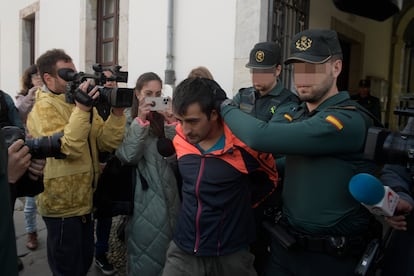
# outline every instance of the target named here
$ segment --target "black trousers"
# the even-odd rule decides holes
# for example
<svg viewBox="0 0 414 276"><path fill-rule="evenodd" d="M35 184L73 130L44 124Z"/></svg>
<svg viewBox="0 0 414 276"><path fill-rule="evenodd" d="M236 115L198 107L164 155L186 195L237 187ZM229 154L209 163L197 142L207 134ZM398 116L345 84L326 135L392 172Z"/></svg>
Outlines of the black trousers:
<svg viewBox="0 0 414 276"><path fill-rule="evenodd" d="M254 263L254 267L256 271L259 276L263 275L265 269L268 265L270 258L270 253L268 249L271 244L271 238L270 234L263 226L263 221L266 219L264 215L264 208L260 206L254 209L256 228L256 239L250 246L250 251L255 257Z"/></svg>
<svg viewBox="0 0 414 276"><path fill-rule="evenodd" d="M398 275L405 276L414 275L414 228L409 225L407 231L394 230L390 239L389 244L385 251L384 262L383 267L383 271L381 275L386 276L391 276ZM411 214L411 219L414 219L412 215Z"/></svg>
<svg viewBox="0 0 414 276"><path fill-rule="evenodd" d="M86 215L66 218L57 218L43 217L47 230L47 248L48 262L51 270L54 276L82 276L86 275L93 261L94 244L93 227L93 221L90 214Z"/></svg>

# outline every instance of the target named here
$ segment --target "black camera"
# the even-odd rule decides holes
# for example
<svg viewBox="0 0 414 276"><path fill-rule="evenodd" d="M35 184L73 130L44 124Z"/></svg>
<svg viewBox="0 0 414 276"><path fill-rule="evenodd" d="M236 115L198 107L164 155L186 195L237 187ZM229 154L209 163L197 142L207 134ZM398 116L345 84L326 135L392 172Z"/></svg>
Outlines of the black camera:
<svg viewBox="0 0 414 276"><path fill-rule="evenodd" d="M6 145L8 147L12 144L19 139L25 140L25 145L29 147L29 151L33 159L44 159L48 157L53 157L57 159L63 159L67 156L60 151L61 145L60 139L63 135L62 131L51 136L45 136L37 138L29 139L25 139L25 132L21 128L14 126L6 126L2 128L2 129Z"/></svg>
<svg viewBox="0 0 414 276"><path fill-rule="evenodd" d="M365 145L364 155L367 159L375 161L379 163L384 163L406 165L411 168L414 164L414 118L409 118L414 116L414 106L411 101L414 101L414 97L404 96L400 98L400 105L394 111L395 115L399 116L399 123L407 122L402 132L393 132L387 129L376 127L369 128Z"/></svg>
<svg viewBox="0 0 414 276"><path fill-rule="evenodd" d="M118 82L127 82L128 76L128 72L120 71L121 66L117 65L114 69L110 69L113 73L113 77L107 78L103 72L104 70L110 68L104 68L99 64L94 64L92 67L94 71L93 75L82 72L77 73L72 68L62 68L58 70L58 75L63 79L68 82L66 86L66 98L67 102L74 103L75 100L88 106L95 105L95 106L100 104L100 102L107 103L113 107L131 107L134 93L132 88L110 88L102 86L108 80L112 80ZM98 87L100 95L98 99L94 101L86 94L79 90L79 85L88 79L93 79ZM87 93L94 88L94 86L88 86Z"/></svg>

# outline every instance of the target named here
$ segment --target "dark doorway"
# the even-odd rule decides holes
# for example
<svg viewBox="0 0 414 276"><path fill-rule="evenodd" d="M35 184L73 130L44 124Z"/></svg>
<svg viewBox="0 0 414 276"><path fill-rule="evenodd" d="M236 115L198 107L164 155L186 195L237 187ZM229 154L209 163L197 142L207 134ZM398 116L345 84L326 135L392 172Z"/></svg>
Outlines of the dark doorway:
<svg viewBox="0 0 414 276"><path fill-rule="evenodd" d="M339 38L342 50L343 56L342 71L339 76L337 80L337 84L339 91L345 91L343 90L349 91L349 83L350 65L351 47L351 43L344 40L340 37Z"/></svg>

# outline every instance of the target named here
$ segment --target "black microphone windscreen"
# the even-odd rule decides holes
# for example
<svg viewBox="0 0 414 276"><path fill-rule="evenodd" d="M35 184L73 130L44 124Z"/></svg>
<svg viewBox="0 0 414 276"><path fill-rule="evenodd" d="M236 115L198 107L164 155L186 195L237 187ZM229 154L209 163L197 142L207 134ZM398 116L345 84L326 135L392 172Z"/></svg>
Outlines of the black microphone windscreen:
<svg viewBox="0 0 414 276"><path fill-rule="evenodd" d="M159 138L157 142L157 149L161 156L165 157L169 157L175 154L175 149L171 140L172 139L170 139L163 137L161 138Z"/></svg>
<svg viewBox="0 0 414 276"><path fill-rule="evenodd" d="M63 80L68 81L72 81L76 79L77 75L77 74L73 69L69 68L62 68L58 70L58 74Z"/></svg>

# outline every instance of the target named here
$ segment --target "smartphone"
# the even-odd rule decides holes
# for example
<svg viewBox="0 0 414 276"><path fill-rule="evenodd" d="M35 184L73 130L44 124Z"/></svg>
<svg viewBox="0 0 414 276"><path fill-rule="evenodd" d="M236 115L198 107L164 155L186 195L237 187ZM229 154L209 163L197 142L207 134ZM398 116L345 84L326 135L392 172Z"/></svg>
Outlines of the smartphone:
<svg viewBox="0 0 414 276"><path fill-rule="evenodd" d="M151 103L151 106L150 110L153 111L164 111L171 110L172 107L172 103L170 98L168 97L146 97L145 100L146 103Z"/></svg>

